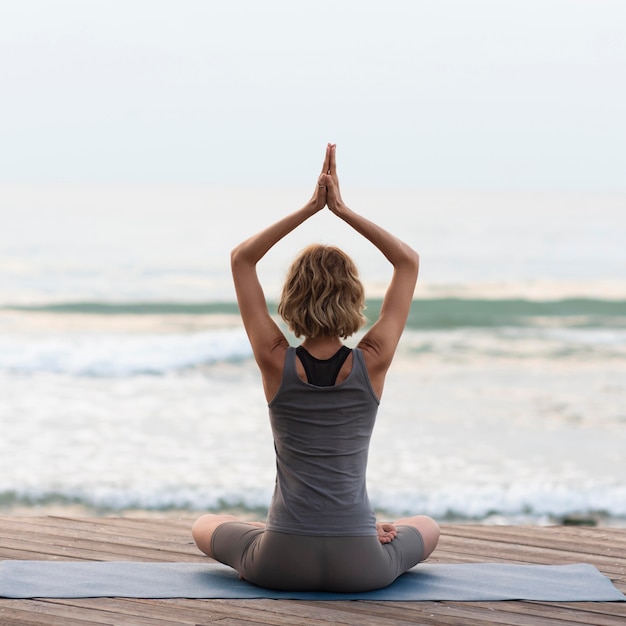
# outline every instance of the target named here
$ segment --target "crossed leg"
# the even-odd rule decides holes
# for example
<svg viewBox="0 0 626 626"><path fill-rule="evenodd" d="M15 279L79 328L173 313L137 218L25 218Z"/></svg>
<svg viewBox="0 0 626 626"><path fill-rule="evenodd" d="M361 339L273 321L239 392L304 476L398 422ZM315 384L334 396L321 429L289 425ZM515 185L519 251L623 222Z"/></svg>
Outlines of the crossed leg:
<svg viewBox="0 0 626 626"><path fill-rule="evenodd" d="M425 560L434 550L438 542L440 534L440 528L436 521L427 516L417 515L396 520L391 526L411 526L418 530L422 537L424 544L424 551L423 560Z"/></svg>
<svg viewBox="0 0 626 626"><path fill-rule="evenodd" d="M424 542L424 560L432 553L438 542L440 532L438 524L430 517L418 515L399 519L392 523L377 523L377 532L380 543L385 544L394 540L397 535L396 526L403 525L415 527L420 533ZM212 537L217 527L226 522L239 522L243 521L235 516L227 514L205 514L196 520L192 528L192 534L195 542L199 549L210 557L215 558L211 551ZM264 522L246 522L250 525L260 528L266 527Z"/></svg>
<svg viewBox="0 0 626 626"><path fill-rule="evenodd" d="M205 514L196 520L192 527L192 536L198 548L209 557L214 558L211 547L213 534L219 525L228 522L240 522L241 520L235 516L227 514Z"/></svg>

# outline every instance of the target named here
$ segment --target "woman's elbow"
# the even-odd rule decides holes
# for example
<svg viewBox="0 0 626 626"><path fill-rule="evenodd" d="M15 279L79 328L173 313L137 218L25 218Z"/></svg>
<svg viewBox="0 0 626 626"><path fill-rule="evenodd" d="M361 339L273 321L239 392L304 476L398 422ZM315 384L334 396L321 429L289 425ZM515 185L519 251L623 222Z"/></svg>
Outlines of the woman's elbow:
<svg viewBox="0 0 626 626"><path fill-rule="evenodd" d="M245 259L245 255L240 244L231 250L230 256L231 268L241 264Z"/></svg>
<svg viewBox="0 0 626 626"><path fill-rule="evenodd" d="M418 273L419 267L420 258L418 252L406 244L405 249L406 261L407 265L412 267L416 274Z"/></svg>

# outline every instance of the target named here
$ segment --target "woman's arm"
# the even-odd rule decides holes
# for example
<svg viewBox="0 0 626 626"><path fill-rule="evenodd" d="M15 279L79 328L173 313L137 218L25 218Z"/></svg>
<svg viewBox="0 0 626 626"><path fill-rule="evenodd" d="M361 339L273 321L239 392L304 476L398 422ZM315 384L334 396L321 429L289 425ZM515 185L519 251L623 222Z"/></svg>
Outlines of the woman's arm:
<svg viewBox="0 0 626 626"><path fill-rule="evenodd" d="M332 145L330 155L330 173L323 177L327 190L327 202L329 209L367 239L380 250L393 266L393 275L383 300L379 318L371 327L359 343L359 347L363 350L372 384L379 397L382 393L385 375L390 365L398 343L405 326L411 306L419 268L419 256L411 247L389 232L348 208L342 200L336 170L335 147Z"/></svg>
<svg viewBox="0 0 626 626"><path fill-rule="evenodd" d="M261 372L268 402L275 394L281 381L284 353L288 346L287 339L269 313L265 297L257 275L256 265L275 244L310 217L321 210L326 205L326 189L321 179L329 170L330 144L327 148L322 173L312 197L306 205L244 241L231 251L231 267L238 303L244 326L248 335L254 355Z"/></svg>

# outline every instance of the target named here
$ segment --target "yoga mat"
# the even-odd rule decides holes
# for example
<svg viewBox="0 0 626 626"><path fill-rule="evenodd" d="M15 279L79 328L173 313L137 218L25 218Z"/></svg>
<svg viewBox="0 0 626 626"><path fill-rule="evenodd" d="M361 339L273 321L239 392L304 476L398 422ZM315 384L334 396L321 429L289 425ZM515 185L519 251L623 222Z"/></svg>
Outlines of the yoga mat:
<svg viewBox="0 0 626 626"><path fill-rule="evenodd" d="M322 600L446 601L476 601L523 600L572 602L581 601L626 601L626 596L614 587L610 580L589 564L553 566L488 563L462 564L421 564L406 573L385 589L361 593L295 592L266 590L241 580L233 569L220 564L208 563L82 562L58 561L23 561L8 560L0 562L0 598L68 598L91 597L252 599L257 598Z"/></svg>

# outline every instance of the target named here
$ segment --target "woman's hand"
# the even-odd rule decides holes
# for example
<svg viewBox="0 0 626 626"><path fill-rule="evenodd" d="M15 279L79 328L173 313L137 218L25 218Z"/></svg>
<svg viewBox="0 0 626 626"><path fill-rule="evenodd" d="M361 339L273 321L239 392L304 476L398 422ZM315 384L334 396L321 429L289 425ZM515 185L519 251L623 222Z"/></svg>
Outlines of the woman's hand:
<svg viewBox="0 0 626 626"><path fill-rule="evenodd" d="M330 210L338 216L342 209L346 208L341 196L336 167L336 144L329 144L327 151L329 151L329 167L328 171L323 177L326 188L326 202Z"/></svg>
<svg viewBox="0 0 626 626"><path fill-rule="evenodd" d="M390 523L378 523L376 524L378 539L381 544L386 544L392 542L397 536L397 530L394 524Z"/></svg>
<svg viewBox="0 0 626 626"><path fill-rule="evenodd" d="M327 183L325 177L329 175L330 173L331 148L335 149L333 145L329 143L327 145L325 157L321 173L318 179L316 188L311 199L311 203L313 203L316 211L323 209L327 203Z"/></svg>

